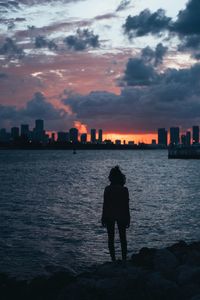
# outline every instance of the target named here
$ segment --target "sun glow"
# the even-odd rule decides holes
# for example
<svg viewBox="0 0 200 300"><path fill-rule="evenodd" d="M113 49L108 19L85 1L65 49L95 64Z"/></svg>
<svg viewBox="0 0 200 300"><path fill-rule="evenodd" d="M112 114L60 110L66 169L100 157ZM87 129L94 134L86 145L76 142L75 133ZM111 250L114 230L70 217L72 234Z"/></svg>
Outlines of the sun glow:
<svg viewBox="0 0 200 300"><path fill-rule="evenodd" d="M142 143L151 144L153 139L157 141L157 135L156 133L140 134L134 134L110 133L105 133L103 136L104 139L109 139L115 142L115 140L121 140L121 142L125 141L127 143L130 141L134 141L134 143L139 144L137 143Z"/></svg>

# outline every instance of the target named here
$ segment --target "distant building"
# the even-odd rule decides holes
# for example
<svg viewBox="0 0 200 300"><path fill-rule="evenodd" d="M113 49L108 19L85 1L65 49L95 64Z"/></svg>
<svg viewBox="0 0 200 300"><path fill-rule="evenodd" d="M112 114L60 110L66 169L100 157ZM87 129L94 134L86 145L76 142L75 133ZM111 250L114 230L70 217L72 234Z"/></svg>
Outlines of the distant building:
<svg viewBox="0 0 200 300"><path fill-rule="evenodd" d="M5 128L1 128L3 129L0 129L0 142L5 143L5 142L9 142L10 138L10 134L8 132L7 133Z"/></svg>
<svg viewBox="0 0 200 300"><path fill-rule="evenodd" d="M54 143L55 141L55 133L52 133L51 136L51 142Z"/></svg>
<svg viewBox="0 0 200 300"><path fill-rule="evenodd" d="M191 133L192 132L188 131L186 133L186 145L189 146L191 145Z"/></svg>
<svg viewBox="0 0 200 300"><path fill-rule="evenodd" d="M158 144L161 145L167 146L168 142L167 144L167 137L168 133L166 129L164 128L159 128L158 131Z"/></svg>
<svg viewBox="0 0 200 300"><path fill-rule="evenodd" d="M171 127L170 130L170 144L173 145L178 145L180 142L180 131L179 127Z"/></svg>
<svg viewBox="0 0 200 300"><path fill-rule="evenodd" d="M83 144L87 143L87 135L88 134L85 133L81 134L81 143L83 143Z"/></svg>
<svg viewBox="0 0 200 300"><path fill-rule="evenodd" d="M67 142L68 134L67 132L58 132L57 135L57 142L64 143L66 143Z"/></svg>
<svg viewBox="0 0 200 300"><path fill-rule="evenodd" d="M116 141L115 139L115 144L117 145L121 145L121 140L117 139Z"/></svg>
<svg viewBox="0 0 200 300"><path fill-rule="evenodd" d="M78 141L78 129L76 128L72 128L69 130L69 134L70 142L75 143L79 142Z"/></svg>
<svg viewBox="0 0 200 300"><path fill-rule="evenodd" d="M113 142L109 139L107 139L103 141L105 142L103 143L108 144L113 144Z"/></svg>
<svg viewBox="0 0 200 300"><path fill-rule="evenodd" d="M96 129L91 129L91 143L96 143Z"/></svg>
<svg viewBox="0 0 200 300"><path fill-rule="evenodd" d="M28 139L30 135L29 126L28 124L21 124L21 137L24 139Z"/></svg>
<svg viewBox="0 0 200 300"><path fill-rule="evenodd" d="M19 128L17 127L12 127L11 130L11 139L13 140L17 140L19 137Z"/></svg>
<svg viewBox="0 0 200 300"><path fill-rule="evenodd" d="M103 130L101 129L99 129L98 134L98 143L100 143L101 144L103 140Z"/></svg>
<svg viewBox="0 0 200 300"><path fill-rule="evenodd" d="M187 135L183 134L181 136L181 143L182 145L186 145L186 136Z"/></svg>
<svg viewBox="0 0 200 300"><path fill-rule="evenodd" d="M134 141L128 141L128 145L134 145Z"/></svg>
<svg viewBox="0 0 200 300"><path fill-rule="evenodd" d="M152 143L150 144L155 145L156 145L156 140L154 139L152 139Z"/></svg>
<svg viewBox="0 0 200 300"><path fill-rule="evenodd" d="M33 140L36 142L42 143L44 140L45 136L44 125L44 121L40 119L36 119L38 120L35 120L35 127L33 131Z"/></svg>
<svg viewBox="0 0 200 300"><path fill-rule="evenodd" d="M193 144L198 144L199 142L199 126L193 126L192 128L192 132L193 136L192 134Z"/></svg>

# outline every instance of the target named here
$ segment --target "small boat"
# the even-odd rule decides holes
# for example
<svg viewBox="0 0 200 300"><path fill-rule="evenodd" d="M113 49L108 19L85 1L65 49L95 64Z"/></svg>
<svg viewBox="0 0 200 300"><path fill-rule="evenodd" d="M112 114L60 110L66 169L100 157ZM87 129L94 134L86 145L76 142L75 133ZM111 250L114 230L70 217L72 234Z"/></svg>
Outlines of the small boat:
<svg viewBox="0 0 200 300"><path fill-rule="evenodd" d="M76 154L76 150L74 148L73 150L73 154Z"/></svg>

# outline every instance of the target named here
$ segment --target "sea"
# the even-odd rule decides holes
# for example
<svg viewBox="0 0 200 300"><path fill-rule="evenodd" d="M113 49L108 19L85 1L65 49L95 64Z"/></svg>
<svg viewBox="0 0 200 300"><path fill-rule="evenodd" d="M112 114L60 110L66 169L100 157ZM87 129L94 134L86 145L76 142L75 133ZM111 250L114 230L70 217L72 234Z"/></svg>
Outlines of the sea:
<svg viewBox="0 0 200 300"><path fill-rule="evenodd" d="M161 248L172 244L180 240L191 241L200 240L200 160L168 160L167 150L103 150L79 151L75 154L69 150L0 150L0 271L21 278L31 278L45 273L48 268L72 268L77 272L81 272L93 265L100 264L109 260L106 229L101 227L101 218L104 188L109 184L108 176L110 169L118 164L126 176L126 185L129 189L130 201L131 224L127 232L129 257L143 247ZM121 257L118 232L116 227L116 246L117 258Z"/></svg>

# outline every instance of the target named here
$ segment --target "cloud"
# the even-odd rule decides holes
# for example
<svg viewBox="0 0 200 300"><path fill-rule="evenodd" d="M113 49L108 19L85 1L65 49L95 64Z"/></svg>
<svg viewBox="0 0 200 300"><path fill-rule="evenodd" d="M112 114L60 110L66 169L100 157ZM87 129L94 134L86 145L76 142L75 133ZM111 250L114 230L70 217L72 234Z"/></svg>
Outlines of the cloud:
<svg viewBox="0 0 200 300"><path fill-rule="evenodd" d="M193 125L200 122L199 109L200 111L200 100L199 96L200 92L200 64L196 64L190 68L180 70L172 69L167 69L163 74L158 74L156 79L153 84L149 84L142 88L137 86L127 87L123 88L120 95L101 91L92 92L87 95L71 95L62 101L63 103L70 106L72 110L76 115L77 119L89 127L103 128L107 132L133 133L150 132L154 131L161 126L168 128L171 126L182 126L183 129L187 129Z"/></svg>
<svg viewBox="0 0 200 300"><path fill-rule="evenodd" d="M57 46L54 41L50 40L52 41L47 40L46 38L42 36L39 36L35 38L35 47L38 48L49 48L51 50L56 50L57 48Z"/></svg>
<svg viewBox="0 0 200 300"><path fill-rule="evenodd" d="M170 18L165 15L165 10L159 8L156 12L152 13L151 13L149 9L144 9L139 15L135 16L128 16L124 25L123 25L125 32L128 36L131 39L135 37L139 37L144 36L148 34L159 35L161 34L163 30L165 30L169 29L170 21L171 23L171 18Z"/></svg>
<svg viewBox="0 0 200 300"><path fill-rule="evenodd" d="M126 66L124 78L123 78L127 85L132 86L136 85L139 86L147 85L151 84L155 80L156 74L156 73L152 65L151 64L147 64L143 59L139 58L130 58Z"/></svg>
<svg viewBox="0 0 200 300"><path fill-rule="evenodd" d="M0 105L0 127L2 127L6 124L10 123L10 126L15 126L25 122L28 123L33 123L34 120L39 118L44 119L47 126L49 130L63 129L63 124L72 124L72 119L65 110L55 107L49 102L47 100L42 93L38 92L34 94L32 99L27 102L25 107L21 108L17 108L13 106Z"/></svg>
<svg viewBox="0 0 200 300"><path fill-rule="evenodd" d="M75 35L71 35L67 37L64 39L64 43L66 44L69 49L77 51L81 51L85 50L89 48L95 48L99 47L99 36L94 34L93 31L89 31L88 29L82 29L84 30L78 29Z"/></svg>
<svg viewBox="0 0 200 300"><path fill-rule="evenodd" d="M200 34L200 20L199 16L200 12L200 1L198 0L190 0L187 4L185 9L180 11L177 18L176 23L175 21L172 27L172 30L182 35L189 35Z"/></svg>
<svg viewBox="0 0 200 300"><path fill-rule="evenodd" d="M14 41L10 38L6 38L5 42L4 43L0 48L0 55L4 55L9 57L10 58L16 58L20 59L24 57L24 52L22 48L18 47Z"/></svg>
<svg viewBox="0 0 200 300"><path fill-rule="evenodd" d="M148 46L142 49L141 54L141 58L145 60L145 61L149 63L153 63L156 66L163 63L163 58L167 52L168 49L169 48L162 45L164 44L160 43L159 43L154 50Z"/></svg>
<svg viewBox="0 0 200 300"><path fill-rule="evenodd" d="M116 12L117 12L127 9L131 3L131 0L122 0L118 7L117 6Z"/></svg>

